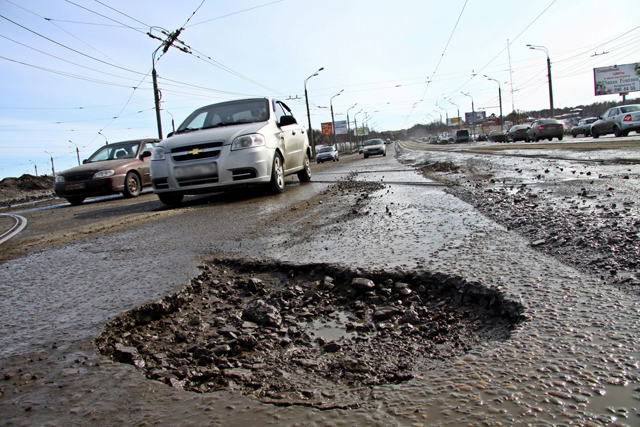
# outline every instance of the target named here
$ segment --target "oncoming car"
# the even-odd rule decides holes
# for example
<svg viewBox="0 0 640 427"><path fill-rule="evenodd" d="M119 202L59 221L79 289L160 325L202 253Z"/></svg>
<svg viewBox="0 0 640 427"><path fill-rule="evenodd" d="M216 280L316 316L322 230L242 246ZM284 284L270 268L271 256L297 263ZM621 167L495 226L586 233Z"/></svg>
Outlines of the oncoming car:
<svg viewBox="0 0 640 427"><path fill-rule="evenodd" d="M156 139L140 139L109 144L102 147L95 152L79 166L61 172L56 175L54 187L55 192L58 197L65 198L73 205L80 205L87 197L108 195L121 193L126 197L135 197L139 195L142 188L151 184L149 162L154 146L160 141Z"/></svg>
<svg viewBox="0 0 640 427"><path fill-rule="evenodd" d="M240 187L260 185L267 186L271 193L283 193L285 176L296 173L301 182L311 180L310 158L311 154L307 133L304 127L298 124L291 111L283 102L272 98L253 98L225 102L209 105L196 110L171 134L154 148L151 163L151 179L154 191L162 202L168 205L178 205L185 195L229 190Z"/></svg>
<svg viewBox="0 0 640 427"><path fill-rule="evenodd" d="M363 150L364 158L367 158L372 155L377 155L382 154L380 155L386 156L386 146L382 139L373 139L365 141L363 146Z"/></svg>
<svg viewBox="0 0 640 427"><path fill-rule="evenodd" d="M326 161L339 161L339 153L336 148L332 146L323 147L318 150L316 157L316 163L322 163Z"/></svg>

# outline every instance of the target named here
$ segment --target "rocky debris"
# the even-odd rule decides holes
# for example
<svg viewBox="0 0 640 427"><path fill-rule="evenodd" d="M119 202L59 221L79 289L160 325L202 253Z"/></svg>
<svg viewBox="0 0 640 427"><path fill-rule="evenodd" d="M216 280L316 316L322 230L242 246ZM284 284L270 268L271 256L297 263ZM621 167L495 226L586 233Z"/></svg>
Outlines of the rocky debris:
<svg viewBox="0 0 640 427"><path fill-rule="evenodd" d="M367 392L367 387L410 380L415 374L468 351L481 342L507 339L512 328L524 318L522 305L509 299L498 289L464 281L460 278L420 271L354 271L340 266L324 265L300 266L268 261L214 260L201 268L202 272L179 292L120 316L109 323L96 342L100 352L118 361L135 365L149 378L187 391L206 392L227 389L253 395L262 401L282 405L297 404L324 408L354 408Z"/></svg>
<svg viewBox="0 0 640 427"><path fill-rule="evenodd" d="M34 176L29 174L25 174L18 178L12 177L5 178L0 181L0 205L5 206L9 206L13 204L40 199L44 197L51 197L53 193L54 179L50 176Z"/></svg>

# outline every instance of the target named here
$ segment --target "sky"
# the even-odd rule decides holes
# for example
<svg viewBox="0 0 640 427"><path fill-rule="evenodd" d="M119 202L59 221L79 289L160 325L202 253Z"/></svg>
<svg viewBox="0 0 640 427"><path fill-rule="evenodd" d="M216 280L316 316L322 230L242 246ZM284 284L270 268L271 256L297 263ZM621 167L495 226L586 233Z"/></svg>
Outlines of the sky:
<svg viewBox="0 0 640 427"><path fill-rule="evenodd" d="M304 88L306 79L312 127L319 130L322 122L330 122L332 105L335 120L365 121L375 130L398 130L470 112L472 100L476 111L499 115L499 88L505 115L516 109L526 111L549 108L546 51L528 49L527 44L544 47L551 58L554 106L558 108L621 99L618 95L594 96L593 68L640 61L640 11L637 0L619 0L607 5L601 0L446 0L233 0L0 0L0 179L25 174L52 174L52 162L57 172L75 166L92 153L107 142L158 137L151 73L154 51L161 101L163 135L178 126L194 109L221 101L251 97L275 96L286 103L301 124L307 125ZM168 34L181 30L176 42L164 53L161 47Z"/></svg>

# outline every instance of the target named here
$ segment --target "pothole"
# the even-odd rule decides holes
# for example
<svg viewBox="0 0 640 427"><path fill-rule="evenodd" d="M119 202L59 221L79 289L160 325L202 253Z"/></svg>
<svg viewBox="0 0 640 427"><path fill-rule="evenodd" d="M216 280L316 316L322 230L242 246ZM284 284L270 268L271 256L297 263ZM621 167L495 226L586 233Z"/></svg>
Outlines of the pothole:
<svg viewBox="0 0 640 427"><path fill-rule="evenodd" d="M324 264L296 265L264 260L215 259L201 266L201 273L180 291L158 302L145 305L115 318L95 341L100 352L118 361L135 365L149 378L183 390L204 393L226 389L252 395L261 401L279 405L305 405L322 409L358 407L371 393L372 387L409 381L428 370L443 366L452 358L472 351L475 346L495 340L506 340L515 326L523 320L523 306L509 299L500 289L446 275L424 271L365 271Z"/></svg>

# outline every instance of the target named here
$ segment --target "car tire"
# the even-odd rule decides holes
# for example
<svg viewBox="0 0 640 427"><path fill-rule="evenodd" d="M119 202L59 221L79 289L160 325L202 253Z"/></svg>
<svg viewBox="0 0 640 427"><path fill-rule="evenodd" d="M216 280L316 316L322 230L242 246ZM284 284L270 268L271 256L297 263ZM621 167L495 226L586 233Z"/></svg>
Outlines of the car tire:
<svg viewBox="0 0 640 427"><path fill-rule="evenodd" d="M298 178L300 182L307 182L311 180L311 171L309 158L307 154L305 154L303 165L303 169L297 173Z"/></svg>
<svg viewBox="0 0 640 427"><path fill-rule="evenodd" d="M124 186L123 196L126 198L133 198L139 196L141 191L141 182L139 176L134 172L128 172L125 177Z"/></svg>
<svg viewBox="0 0 640 427"><path fill-rule="evenodd" d="M578 137L577 136L577 133L572 132L573 139L574 138Z"/></svg>
<svg viewBox="0 0 640 427"><path fill-rule="evenodd" d="M175 206L179 205L182 201L184 197L182 194L164 193L162 194L158 194L159 200L164 204L170 206Z"/></svg>
<svg viewBox="0 0 640 427"><path fill-rule="evenodd" d="M68 197L66 198L69 203L73 205L78 205L82 204L85 199L85 197L79 196L75 196L71 197Z"/></svg>
<svg viewBox="0 0 640 427"><path fill-rule="evenodd" d="M365 159L369 157L369 155L368 154L364 154L364 157Z"/></svg>
<svg viewBox="0 0 640 427"><path fill-rule="evenodd" d="M621 137L622 135L622 133L619 127L618 126L614 126L613 128L613 132L616 138L617 137Z"/></svg>
<svg viewBox="0 0 640 427"><path fill-rule="evenodd" d="M284 170L281 157L275 153L272 167L271 180L269 184L269 188L272 194L281 194L284 190Z"/></svg>
<svg viewBox="0 0 640 427"><path fill-rule="evenodd" d="M600 135L597 129L596 128L592 128L591 131L591 136L594 138L599 138Z"/></svg>
<svg viewBox="0 0 640 427"><path fill-rule="evenodd" d="M384 155L382 156L386 156L386 152L382 154Z"/></svg>
<svg viewBox="0 0 640 427"><path fill-rule="evenodd" d="M563 136L559 136L558 139L560 141L564 140L563 139Z"/></svg>

